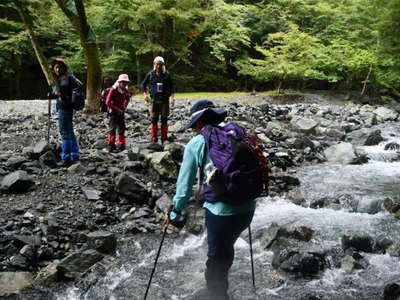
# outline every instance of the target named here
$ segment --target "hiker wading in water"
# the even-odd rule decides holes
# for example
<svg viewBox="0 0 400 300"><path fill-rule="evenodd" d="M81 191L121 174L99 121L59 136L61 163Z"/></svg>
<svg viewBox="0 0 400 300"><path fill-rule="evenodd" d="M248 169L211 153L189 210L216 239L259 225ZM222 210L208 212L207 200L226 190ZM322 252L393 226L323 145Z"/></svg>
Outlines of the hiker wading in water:
<svg viewBox="0 0 400 300"><path fill-rule="evenodd" d="M141 86L144 92L144 100L150 104L150 113L151 121L150 130L151 142L156 143L158 142L158 121L161 116L161 142L164 143L168 138L168 120L170 109L169 99L171 98L171 107L175 106L174 85L170 74L166 69L164 60L161 56L157 56L153 62L153 70L146 74Z"/></svg>
<svg viewBox="0 0 400 300"><path fill-rule="evenodd" d="M109 124L108 143L108 147L110 152L117 151L121 151L125 150L126 146L126 138L125 133L126 129L125 120L125 110L129 103L130 99L130 95L127 88L129 82L130 82L129 78L127 74L120 74L117 81L114 84L110 90L107 95L106 101L106 105L109 109ZM116 136L117 138L117 148L115 144Z"/></svg>
<svg viewBox="0 0 400 300"><path fill-rule="evenodd" d="M226 202L223 196L218 196L212 189L210 193L200 195L204 201L203 208L205 208L205 223L207 231L207 238L208 248L205 275L207 289L200 291L203 295L198 299L221 300L229 299L228 292L228 273L234 258L234 244L241 233L250 225L254 212L256 204L254 198L239 205L233 205ZM226 111L216 108L211 101L201 100L194 104L190 111L191 113L191 119L186 129L193 128L198 134L189 141L185 148L182 164L180 168L175 195L173 199L173 209L169 214L166 222L179 227L180 222L184 219L182 215L182 210L186 208L192 193L192 189L196 179L197 170L200 169L200 179L205 186L212 172L214 164L207 150L205 152L206 142L204 137L201 133L208 128L207 125L216 125L222 122L226 116Z"/></svg>
<svg viewBox="0 0 400 300"><path fill-rule="evenodd" d="M78 143L73 128L73 115L74 111L72 105L72 94L74 89L78 89L82 87L82 83L67 71L69 70L63 58L55 58L52 63L52 69L58 82L52 88L51 97L56 99L56 106L58 113L59 130L61 138L61 166L68 166L72 163L78 160L80 155Z"/></svg>

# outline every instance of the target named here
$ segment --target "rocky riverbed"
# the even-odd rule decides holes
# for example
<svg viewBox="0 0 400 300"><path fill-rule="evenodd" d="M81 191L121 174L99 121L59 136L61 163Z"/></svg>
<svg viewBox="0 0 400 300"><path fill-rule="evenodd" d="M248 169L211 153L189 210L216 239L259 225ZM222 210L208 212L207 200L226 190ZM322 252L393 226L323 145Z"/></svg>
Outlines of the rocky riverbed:
<svg viewBox="0 0 400 300"><path fill-rule="evenodd" d="M55 114L50 120L50 143L46 141L48 119L45 101L24 101L0 102L0 229L0 297L11 299L40 299L44 297L57 298L57 292L66 284L75 283L82 291L89 290L107 271L121 253L132 251L129 245L132 240L146 245L148 252L157 248L155 241L162 229L161 221L162 211L169 207L185 145L194 133L180 131L188 119L188 111L193 99L180 99L172 112L170 124L170 141L163 146L150 145L148 135L149 119L146 107L140 99L133 99L126 114L128 148L121 153L108 153L106 149L107 119L105 115L86 115L79 112L75 116L75 127L82 154L80 162L67 168L57 167L57 147L58 135ZM228 120L237 122L259 137L270 165L270 185L268 201L282 197L301 208L342 210L358 213L374 214L383 211L400 217L400 200L394 191L390 197L377 197L366 206L352 196L339 198L337 194L321 196L298 190L304 176L302 169L330 165L363 165L376 156L362 147L385 143L384 161L396 162L400 159L398 142L390 139L399 126L397 110L386 107L352 103L343 96L309 95L257 96L211 99L228 111ZM255 236L261 249L273 252L269 274L264 276L264 284L272 288L279 288L289 276L314 277L328 269L339 268L349 273L368 268L371 263L365 259L365 253L380 253L398 260L400 245L399 232L395 232L392 239L367 235L341 234L340 243L333 246L316 242L316 229L311 226L288 226L273 223L257 227ZM189 219L185 232L198 236L203 232L202 209L193 201L188 211ZM399 282L389 282L378 290L369 292L370 299L399 292ZM182 293L175 299L190 299L190 293ZM294 288L285 299L296 299ZM266 299L272 295L262 294L256 299ZM387 217L395 225L396 217ZM157 299L170 299L158 294ZM235 299L244 299L240 293Z"/></svg>

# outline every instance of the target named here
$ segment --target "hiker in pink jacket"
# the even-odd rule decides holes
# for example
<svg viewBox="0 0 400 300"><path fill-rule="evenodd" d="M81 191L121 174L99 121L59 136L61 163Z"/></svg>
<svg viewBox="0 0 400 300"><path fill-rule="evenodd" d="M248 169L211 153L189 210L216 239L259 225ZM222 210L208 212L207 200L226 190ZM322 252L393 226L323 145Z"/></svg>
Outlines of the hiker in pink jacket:
<svg viewBox="0 0 400 300"><path fill-rule="evenodd" d="M121 151L125 150L126 144L126 140L125 131L126 129L124 113L127 106L130 100L130 95L127 88L130 81L127 74L121 74L118 78L109 92L106 99L106 104L109 109L109 124L108 143L108 147L110 152L117 151ZM117 133L117 141L118 147L115 146L116 135Z"/></svg>

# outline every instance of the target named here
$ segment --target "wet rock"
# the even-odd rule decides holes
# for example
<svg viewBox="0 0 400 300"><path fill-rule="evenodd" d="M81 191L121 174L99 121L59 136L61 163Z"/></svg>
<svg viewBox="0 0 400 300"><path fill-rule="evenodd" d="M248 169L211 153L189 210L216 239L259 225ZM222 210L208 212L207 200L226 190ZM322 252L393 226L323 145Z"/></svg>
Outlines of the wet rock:
<svg viewBox="0 0 400 300"><path fill-rule="evenodd" d="M400 210L400 198L396 198L386 197L383 203L384 208L389 212L394 214L398 211Z"/></svg>
<svg viewBox="0 0 400 300"><path fill-rule="evenodd" d="M7 160L5 165L11 169L18 169L23 163L27 162L27 159L25 157L19 156L14 156L12 157L11 157Z"/></svg>
<svg viewBox="0 0 400 300"><path fill-rule="evenodd" d="M51 150L51 146L48 144L46 140L42 140L38 142L34 145L34 146L32 150L32 158L36 159L40 157L41 155L50 150Z"/></svg>
<svg viewBox="0 0 400 300"><path fill-rule="evenodd" d="M129 148L127 155L129 160L132 161L136 161L143 160L144 158L144 156L142 155L139 147L134 147L136 146Z"/></svg>
<svg viewBox="0 0 400 300"><path fill-rule="evenodd" d="M157 143L149 143L147 147L146 148L153 151L158 152L162 152L163 150L163 146Z"/></svg>
<svg viewBox="0 0 400 300"><path fill-rule="evenodd" d="M392 281L394 282L390 282L385 285L383 295L383 300L399 300L400 298L400 282L398 281Z"/></svg>
<svg viewBox="0 0 400 300"><path fill-rule="evenodd" d="M105 254L109 254L114 252L116 248L117 244L117 240L114 234L109 232L101 231L95 231L97 232L92 232L87 235L87 248L96 250L101 253Z"/></svg>
<svg viewBox="0 0 400 300"><path fill-rule="evenodd" d="M390 245L385 251L385 253L386 253L392 256L399 257L400 257L400 244L396 243L394 243Z"/></svg>
<svg viewBox="0 0 400 300"><path fill-rule="evenodd" d="M25 288L29 286L33 283L33 278L32 273L28 272L0 272L0 297L16 292Z"/></svg>
<svg viewBox="0 0 400 300"><path fill-rule="evenodd" d="M290 125L291 123L293 129L302 133L309 134L313 133L318 125L318 122L315 121L311 119L298 117L295 117L291 120Z"/></svg>
<svg viewBox="0 0 400 300"><path fill-rule="evenodd" d="M361 154L357 153L357 155L350 164L356 165L360 165L363 164L368 163L368 162L370 159L367 154Z"/></svg>
<svg viewBox="0 0 400 300"><path fill-rule="evenodd" d="M149 154L147 156L150 161L151 166L155 169L158 174L165 178L174 179L176 179L177 175L177 169L176 165L172 159L170 152L157 152Z"/></svg>
<svg viewBox="0 0 400 300"><path fill-rule="evenodd" d="M379 107L373 112L376 114L378 121L383 122L381 121L397 120L399 114L395 111L382 106L380 107Z"/></svg>
<svg viewBox="0 0 400 300"><path fill-rule="evenodd" d="M356 155L353 147L352 144L343 142L338 144L337 144L330 147L324 150L324 154L328 162L333 163L348 164L352 162L356 157Z"/></svg>
<svg viewBox="0 0 400 300"><path fill-rule="evenodd" d="M106 140L104 139L99 139L101 140L97 140L92 146L92 148L99 150L106 148L108 145Z"/></svg>
<svg viewBox="0 0 400 300"><path fill-rule="evenodd" d="M272 223L270 227L263 232L260 241L262 248L265 249L269 248L275 241L279 244L281 238L288 239L293 239L306 242L310 241L314 233L312 229L304 226L300 226L293 229L289 229L282 227L275 223Z"/></svg>
<svg viewBox="0 0 400 300"><path fill-rule="evenodd" d="M293 143L293 147L297 149L304 149L308 147L312 149L316 148L312 140L306 136L302 136L296 138Z"/></svg>
<svg viewBox="0 0 400 300"><path fill-rule="evenodd" d="M39 157L39 162L40 166L42 169L49 168L53 168L57 167L57 158L53 151L47 151Z"/></svg>
<svg viewBox="0 0 400 300"><path fill-rule="evenodd" d="M366 140L364 144L366 146L378 145L380 142L384 141L384 139L381 134L381 131L379 130L375 130L368 135Z"/></svg>
<svg viewBox="0 0 400 300"><path fill-rule="evenodd" d="M299 193L300 192L296 190L292 190L287 193L287 197L289 201L297 205L304 205L305 201L306 201L304 197Z"/></svg>
<svg viewBox="0 0 400 300"><path fill-rule="evenodd" d="M170 206L172 202L171 198L165 193L163 195L156 200L155 204L158 209L163 212L164 212L168 211Z"/></svg>
<svg viewBox="0 0 400 300"><path fill-rule="evenodd" d="M358 251L368 252L372 252L373 250L373 241L371 237L367 236L348 235L344 235L341 240L343 250L345 250L349 248L353 248Z"/></svg>
<svg viewBox="0 0 400 300"><path fill-rule="evenodd" d="M86 198L87 199L91 201L96 201L101 199L101 196L102 192L93 188L87 187L82 187L82 190Z"/></svg>
<svg viewBox="0 0 400 300"><path fill-rule="evenodd" d="M285 132L285 130L281 123L277 121L270 121L272 122L268 122L266 128L265 127L267 136L272 137L270 136L278 137L283 136Z"/></svg>
<svg viewBox="0 0 400 300"><path fill-rule="evenodd" d="M17 270L30 271L34 269L32 265L30 260L26 257L20 254L18 254L16 255L11 257L11 258L7 263L8 268L12 270Z"/></svg>
<svg viewBox="0 0 400 300"><path fill-rule="evenodd" d="M58 263L59 265L59 260L56 260L51 263L39 271L34 280L34 284L36 285L45 286L50 286L56 283L59 279L59 273L57 269Z"/></svg>
<svg viewBox="0 0 400 300"><path fill-rule="evenodd" d="M304 276L314 275L325 268L326 264L325 259L325 251L321 248L315 245L310 245L307 243L303 244L299 242L293 242L294 240L287 239L279 243L279 246L274 243L273 252L274 252L272 264L273 267L284 271L290 273L300 274Z"/></svg>
<svg viewBox="0 0 400 300"><path fill-rule="evenodd" d="M263 231L260 241L261 246L264 250L269 248L272 244L279 236L279 231L281 228L278 224L274 223L272 223L267 229Z"/></svg>
<svg viewBox="0 0 400 300"><path fill-rule="evenodd" d="M34 181L29 177L28 178L28 174L24 171L19 170L12 173L4 177L2 181L0 186L0 190L2 190L8 193L23 193L27 191L34 185Z"/></svg>
<svg viewBox="0 0 400 300"><path fill-rule="evenodd" d="M146 162L142 161L129 161L124 163L123 168L124 171L130 171L136 173L142 173L146 171L147 171L148 168Z"/></svg>
<svg viewBox="0 0 400 300"><path fill-rule="evenodd" d="M377 252L385 253L388 248L393 244L393 241L385 237L381 237L376 240L374 247Z"/></svg>
<svg viewBox="0 0 400 300"><path fill-rule="evenodd" d="M134 176L126 172L124 172L116 178L116 191L130 200L136 203L147 203L149 198L150 194L147 190L144 184L143 184Z"/></svg>
<svg viewBox="0 0 400 300"><path fill-rule="evenodd" d="M384 148L384 150L398 150L400 149L400 145L398 143L394 142L389 142L391 143L387 143Z"/></svg>
<svg viewBox="0 0 400 300"><path fill-rule="evenodd" d="M170 143L172 144L168 144L164 147L164 151L166 151L170 152L171 156L174 161L179 163L182 161L183 157L184 150L184 146L180 144L174 143Z"/></svg>
<svg viewBox="0 0 400 300"><path fill-rule="evenodd" d="M354 256L346 255L341 261L341 270L342 268L345 272L350 273L354 270L357 269L365 269L365 267L354 258L352 257Z"/></svg>
<svg viewBox="0 0 400 300"><path fill-rule="evenodd" d="M102 259L103 255L97 251L93 249L89 249L84 251L74 253L61 260L59 264L57 265L57 269L60 275L68 279L77 279L96 263Z"/></svg>

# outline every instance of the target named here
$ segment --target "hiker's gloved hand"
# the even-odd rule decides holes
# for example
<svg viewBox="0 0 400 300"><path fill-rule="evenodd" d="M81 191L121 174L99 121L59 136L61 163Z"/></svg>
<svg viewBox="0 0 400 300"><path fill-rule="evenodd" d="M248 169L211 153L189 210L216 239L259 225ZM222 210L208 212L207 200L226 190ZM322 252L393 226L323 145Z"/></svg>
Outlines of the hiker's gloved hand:
<svg viewBox="0 0 400 300"><path fill-rule="evenodd" d="M169 211L168 216L169 224L170 224L180 229L183 228L186 222L186 218L184 216L181 211L178 211L173 208Z"/></svg>

